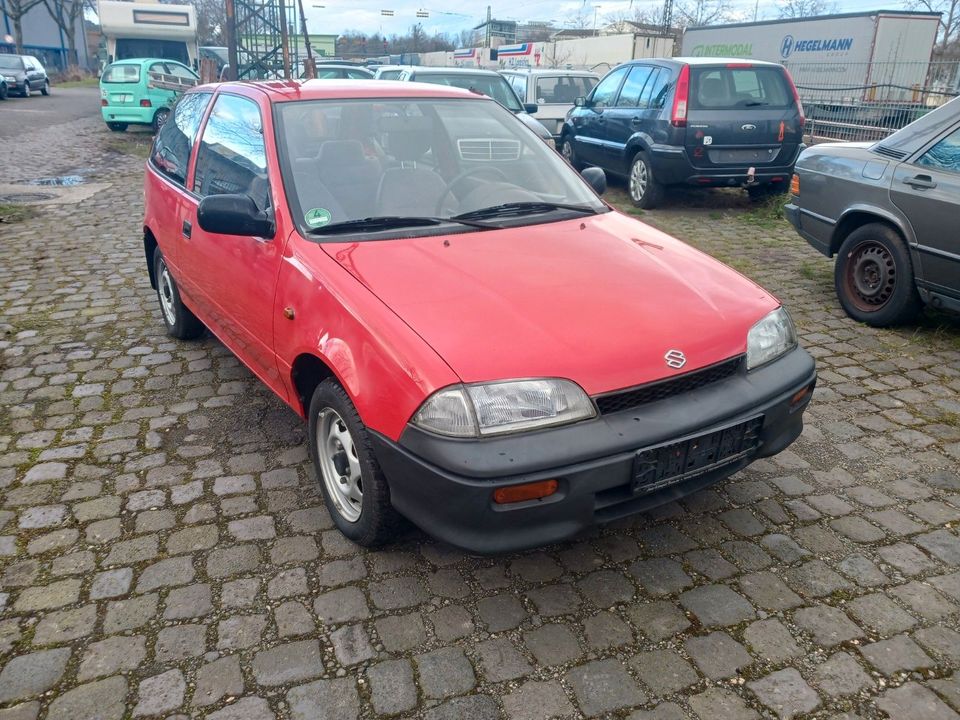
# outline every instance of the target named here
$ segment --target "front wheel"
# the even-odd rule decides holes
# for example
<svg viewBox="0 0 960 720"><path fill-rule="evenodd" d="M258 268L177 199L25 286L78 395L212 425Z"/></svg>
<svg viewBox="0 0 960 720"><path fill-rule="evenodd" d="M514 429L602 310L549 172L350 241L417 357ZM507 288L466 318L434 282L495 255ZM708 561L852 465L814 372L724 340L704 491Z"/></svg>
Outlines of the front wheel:
<svg viewBox="0 0 960 720"><path fill-rule="evenodd" d="M326 505L336 526L348 539L362 546L371 547L383 544L395 537L400 518L390 501L389 488L373 452L367 431L346 391L333 379L327 379L319 384L313 394L309 410L309 447Z"/></svg>
<svg viewBox="0 0 960 720"><path fill-rule="evenodd" d="M108 122L107 125L110 130L116 132L123 132L127 129L128 125L127 123L119 122Z"/></svg>
<svg viewBox="0 0 960 720"><path fill-rule="evenodd" d="M583 168L583 164L579 161L570 136L566 136L561 143L561 154L574 169L579 171Z"/></svg>
<svg viewBox="0 0 960 720"><path fill-rule="evenodd" d="M49 81L45 81L44 85L41 89L41 94L44 96L49 96L50 92L50 86Z"/></svg>
<svg viewBox="0 0 960 720"><path fill-rule="evenodd" d="M6 100L8 97L8 92L9 92L7 84L0 84L0 100Z"/></svg>
<svg viewBox="0 0 960 720"><path fill-rule="evenodd" d="M25 98L29 97L31 93L30 85L28 81L25 81L24 86L21 92L21 96Z"/></svg>
<svg viewBox="0 0 960 720"><path fill-rule="evenodd" d="M651 163L645 153L639 152L634 158L631 164L629 179L629 193L634 206L644 209L649 209L654 207L662 200L663 186L655 179Z"/></svg>
<svg viewBox="0 0 960 720"><path fill-rule="evenodd" d="M158 246L154 252L154 276L156 280L156 288L162 317L168 333L175 338L186 340L198 337L203 333L204 327L201 321L183 304L178 287Z"/></svg>
<svg viewBox="0 0 960 720"><path fill-rule="evenodd" d="M154 133L158 133L169 117L169 109L165 108L160 108L155 114L153 119L152 126Z"/></svg>
<svg viewBox="0 0 960 720"><path fill-rule="evenodd" d="M842 307L851 318L875 327L885 327L907 323L914 319L922 306L915 284L909 252L900 235L891 227L878 223L871 223L855 230L846 237L839 250L835 266L835 287Z"/></svg>

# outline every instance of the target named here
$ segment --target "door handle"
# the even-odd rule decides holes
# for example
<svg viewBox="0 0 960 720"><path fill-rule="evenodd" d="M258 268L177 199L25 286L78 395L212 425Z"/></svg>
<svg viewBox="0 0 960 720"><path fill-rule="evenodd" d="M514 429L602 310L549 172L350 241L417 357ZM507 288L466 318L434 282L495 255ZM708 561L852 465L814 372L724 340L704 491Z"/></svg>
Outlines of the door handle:
<svg viewBox="0 0 960 720"><path fill-rule="evenodd" d="M631 119L631 124L634 125L639 125L641 122L641 118L636 116Z"/></svg>
<svg viewBox="0 0 960 720"><path fill-rule="evenodd" d="M932 189L937 187L937 183L928 175L919 175L906 178L902 181L916 189Z"/></svg>
<svg viewBox="0 0 960 720"><path fill-rule="evenodd" d="M184 237L189 239L191 237L192 229L192 225L190 221L184 220L182 224L182 233Z"/></svg>

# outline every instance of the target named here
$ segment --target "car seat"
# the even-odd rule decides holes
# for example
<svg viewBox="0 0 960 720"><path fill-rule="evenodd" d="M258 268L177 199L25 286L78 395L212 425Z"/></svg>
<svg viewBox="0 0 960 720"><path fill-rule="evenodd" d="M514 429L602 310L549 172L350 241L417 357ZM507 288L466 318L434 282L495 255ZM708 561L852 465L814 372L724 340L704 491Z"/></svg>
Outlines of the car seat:
<svg viewBox="0 0 960 720"><path fill-rule="evenodd" d="M381 118L381 128L385 134L387 152L400 162L400 166L387 169L381 178L377 194L377 208L379 214L413 216L437 214L437 204L446 192L446 184L441 176L428 167L418 166L417 162L429 151L432 143L432 128L429 117L394 116Z"/></svg>
<svg viewBox="0 0 960 720"><path fill-rule="evenodd" d="M380 175L380 165L376 160L365 157L362 144L359 140L332 140L322 144L316 161L317 179L325 185L349 220L372 216Z"/></svg>

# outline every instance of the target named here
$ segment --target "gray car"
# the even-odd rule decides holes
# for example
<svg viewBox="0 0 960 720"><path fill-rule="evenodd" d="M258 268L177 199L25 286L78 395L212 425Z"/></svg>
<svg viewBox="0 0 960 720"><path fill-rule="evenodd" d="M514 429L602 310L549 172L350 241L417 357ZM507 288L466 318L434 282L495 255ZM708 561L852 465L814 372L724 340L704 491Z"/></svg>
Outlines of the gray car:
<svg viewBox="0 0 960 720"><path fill-rule="evenodd" d="M848 143L820 144L805 150L797 161L791 191L794 197L784 210L801 237L826 256L835 257L835 287L843 309L856 320L880 327L911 322L923 305L960 312L960 231L956 228L960 212L960 98L956 98L878 143Z"/></svg>
<svg viewBox="0 0 960 720"><path fill-rule="evenodd" d="M44 95L48 95L50 91L50 84L49 79L42 64L36 57L25 55L8 55L0 54L0 75L4 76L9 93L15 93L27 98L32 92L39 91Z"/></svg>

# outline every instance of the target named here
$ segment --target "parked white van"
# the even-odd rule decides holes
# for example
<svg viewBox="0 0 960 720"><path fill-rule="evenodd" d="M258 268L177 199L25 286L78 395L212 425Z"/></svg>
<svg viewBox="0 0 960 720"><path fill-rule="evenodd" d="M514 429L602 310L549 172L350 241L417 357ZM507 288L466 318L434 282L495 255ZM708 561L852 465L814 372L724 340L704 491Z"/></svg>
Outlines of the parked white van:
<svg viewBox="0 0 960 720"><path fill-rule="evenodd" d="M523 102L537 104L538 110L532 115L543 124L555 138L559 138L567 112L573 105L576 97L587 97L599 80L599 76L594 72L562 69L529 69L521 68L500 71L513 87Z"/></svg>

